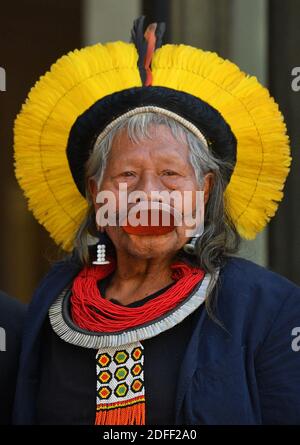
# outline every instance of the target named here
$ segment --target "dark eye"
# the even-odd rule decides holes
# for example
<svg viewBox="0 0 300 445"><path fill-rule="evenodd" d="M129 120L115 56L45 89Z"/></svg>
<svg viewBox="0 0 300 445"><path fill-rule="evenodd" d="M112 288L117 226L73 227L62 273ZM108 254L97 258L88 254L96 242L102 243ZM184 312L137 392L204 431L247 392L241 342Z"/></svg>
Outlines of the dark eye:
<svg viewBox="0 0 300 445"><path fill-rule="evenodd" d="M169 176L177 175L178 174L174 171L169 170L165 170L163 173L164 175Z"/></svg>
<svg viewBox="0 0 300 445"><path fill-rule="evenodd" d="M130 171L126 171L121 174L123 176L129 177L130 176L134 176L134 172Z"/></svg>

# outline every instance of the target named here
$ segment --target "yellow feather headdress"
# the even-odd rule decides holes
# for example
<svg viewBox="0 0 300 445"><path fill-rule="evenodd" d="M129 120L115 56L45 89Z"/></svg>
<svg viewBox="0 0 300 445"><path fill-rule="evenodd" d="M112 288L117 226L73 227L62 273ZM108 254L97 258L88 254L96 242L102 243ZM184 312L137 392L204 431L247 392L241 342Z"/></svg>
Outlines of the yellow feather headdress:
<svg viewBox="0 0 300 445"><path fill-rule="evenodd" d="M87 203L76 187L69 167L66 151L70 131L77 118L99 100L113 93L142 85L138 64L138 52L134 43L118 42L95 45L71 52L60 58L32 89L15 122L14 135L16 177L28 200L29 207L39 222L44 225L54 240L67 251L72 249L75 234L85 215ZM236 65L212 52L204 51L189 46L167 44L154 51L151 64L152 86L160 86L187 93L203 100L220 112L237 139L237 158L234 170L225 192L227 210L241 236L251 240L261 231L275 213L283 194L282 190L289 171L291 161L288 137L282 115L270 93L253 77L247 76Z"/></svg>

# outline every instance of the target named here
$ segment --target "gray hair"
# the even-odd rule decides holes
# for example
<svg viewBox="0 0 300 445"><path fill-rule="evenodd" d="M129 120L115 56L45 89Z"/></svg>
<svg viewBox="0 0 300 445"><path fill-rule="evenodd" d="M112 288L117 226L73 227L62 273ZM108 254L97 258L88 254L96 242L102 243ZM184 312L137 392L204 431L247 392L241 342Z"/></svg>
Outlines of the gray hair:
<svg viewBox="0 0 300 445"><path fill-rule="evenodd" d="M96 235L96 220L94 207L87 183L89 178L94 179L100 188L110 151L115 137L121 130L126 129L129 138L134 142L138 142L143 139L153 137L149 130L150 126L164 125L169 129L174 137L188 144L189 150L189 160L194 169L199 188L203 186L203 178L206 173L212 172L214 176L213 186L207 203L205 207L204 230L202 234L196 241L193 255L188 254L182 249L176 254L176 258L184 261L191 265L200 267L213 277L207 291L206 306L208 314L218 322L213 315L213 303L215 306L216 298L212 298L214 289L217 297L218 280L216 280L218 269L224 264L227 257L237 252L240 244L240 237L234 225L227 212L224 192L227 185L223 173L226 169L233 169L232 165L215 157L194 134L190 132L187 128L168 116L156 113L143 113L122 119L100 142L95 145L86 165L86 196L88 204L87 214L78 231L75 238L75 245L81 260L86 264L90 264L88 241L90 234Z"/></svg>

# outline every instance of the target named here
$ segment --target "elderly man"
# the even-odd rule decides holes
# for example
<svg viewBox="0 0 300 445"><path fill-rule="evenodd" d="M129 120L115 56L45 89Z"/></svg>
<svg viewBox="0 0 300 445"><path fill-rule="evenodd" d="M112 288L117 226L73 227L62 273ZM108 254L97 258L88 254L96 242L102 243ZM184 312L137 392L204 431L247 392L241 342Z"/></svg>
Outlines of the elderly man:
<svg viewBox="0 0 300 445"><path fill-rule="evenodd" d="M0 294L0 425L7 425L11 423L12 410L15 393L16 381L18 370L19 357L21 345L21 334L24 316L25 314L25 307L15 299L9 297L1 291Z"/></svg>
<svg viewBox="0 0 300 445"><path fill-rule="evenodd" d="M277 424L300 423L300 356L293 343L300 316L300 289L284 278L253 263L236 257L241 236L252 239L275 212L290 163L288 140L280 112L266 90L254 78L249 78L234 65L213 54L182 45L166 45L159 49L162 31L162 25L151 24L143 34L143 20L137 20L132 35L132 43L117 42L87 48L64 57L35 86L16 121L15 132L16 174L36 217L70 255L55 264L38 288L30 305L15 406L15 424L148 424Z"/></svg>

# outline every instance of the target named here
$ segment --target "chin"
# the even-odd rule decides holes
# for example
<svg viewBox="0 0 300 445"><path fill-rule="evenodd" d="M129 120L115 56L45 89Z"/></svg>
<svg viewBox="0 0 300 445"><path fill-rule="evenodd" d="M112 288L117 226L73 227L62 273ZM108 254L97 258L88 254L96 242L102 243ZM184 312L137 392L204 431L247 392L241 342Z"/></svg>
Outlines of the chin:
<svg viewBox="0 0 300 445"><path fill-rule="evenodd" d="M126 243L126 247L130 254L136 256L140 258L147 258L158 257L162 255L162 251L165 254L169 252L175 252L177 249L177 237L173 231L164 235L142 235L144 236L128 234L128 242Z"/></svg>

